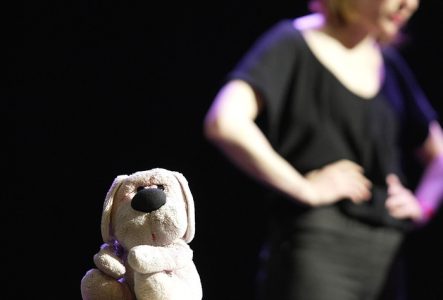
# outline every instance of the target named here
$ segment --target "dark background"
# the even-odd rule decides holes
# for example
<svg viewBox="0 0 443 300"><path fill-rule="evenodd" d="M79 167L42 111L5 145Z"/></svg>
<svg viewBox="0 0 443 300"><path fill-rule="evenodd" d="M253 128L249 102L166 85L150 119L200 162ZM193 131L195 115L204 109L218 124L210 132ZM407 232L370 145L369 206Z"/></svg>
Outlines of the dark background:
<svg viewBox="0 0 443 300"><path fill-rule="evenodd" d="M4 262L7 266L6 299L80 299L80 281L85 272L93 266L92 258L101 245L100 226L101 210L105 194L116 176L157 167L161 167L182 172L188 180L195 199L196 213L196 236L191 245L194 251L194 260L201 276L206 300L229 299L252 299L254 274L257 266L256 257L262 233L264 212L260 200L261 188L234 168L202 135L202 120L225 75L260 34L279 19L296 17L307 12L305 1L227 1L200 3L164 3L80 0L76 1L36 1L10 5L2 11L7 22L3 29L3 42L7 47L6 65L7 85L2 98L2 124L5 129L2 153L6 186L2 193L6 208L2 209L5 253ZM443 114L441 86L443 82L441 37L443 32L441 15L443 4L441 0L425 0L407 28L410 38L401 50L415 71L418 79L436 109ZM443 299L442 217L440 211L430 225L408 236L402 252L402 274L408 299Z"/></svg>

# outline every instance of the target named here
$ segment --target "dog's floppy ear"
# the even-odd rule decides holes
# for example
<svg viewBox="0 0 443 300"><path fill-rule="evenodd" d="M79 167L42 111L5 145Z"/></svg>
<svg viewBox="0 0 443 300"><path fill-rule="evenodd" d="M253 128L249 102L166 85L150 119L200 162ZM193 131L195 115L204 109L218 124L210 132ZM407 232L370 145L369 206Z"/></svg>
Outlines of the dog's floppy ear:
<svg viewBox="0 0 443 300"><path fill-rule="evenodd" d="M103 207L102 217L101 224L101 230L102 238L104 242L108 242L111 240L110 235L110 231L111 223L110 225L111 214L114 197L123 180L130 176L127 175L118 175L114 180L111 186L106 195Z"/></svg>
<svg viewBox="0 0 443 300"><path fill-rule="evenodd" d="M180 172L172 172L180 184L186 205L187 213L187 220L188 222L187 226L187 230L183 238L187 243L191 242L194 237L195 233L195 214L194 201L187 180Z"/></svg>

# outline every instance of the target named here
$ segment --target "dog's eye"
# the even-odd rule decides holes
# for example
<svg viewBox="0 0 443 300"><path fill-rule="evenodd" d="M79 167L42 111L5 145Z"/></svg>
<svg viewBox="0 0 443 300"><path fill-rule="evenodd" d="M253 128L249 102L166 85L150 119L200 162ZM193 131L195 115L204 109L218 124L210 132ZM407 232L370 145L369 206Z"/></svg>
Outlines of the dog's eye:
<svg viewBox="0 0 443 300"><path fill-rule="evenodd" d="M160 184L159 185L158 183L157 188L163 191L165 190L165 189L164 185Z"/></svg>
<svg viewBox="0 0 443 300"><path fill-rule="evenodd" d="M138 192L144 189L144 187L142 186L138 186L140 187L137 187L136 191Z"/></svg>

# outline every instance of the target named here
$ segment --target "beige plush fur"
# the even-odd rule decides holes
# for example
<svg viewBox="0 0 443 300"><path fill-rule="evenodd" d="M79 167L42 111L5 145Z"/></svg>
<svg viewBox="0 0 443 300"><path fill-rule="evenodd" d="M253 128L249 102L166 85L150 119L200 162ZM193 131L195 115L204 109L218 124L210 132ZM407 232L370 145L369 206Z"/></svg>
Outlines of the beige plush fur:
<svg viewBox="0 0 443 300"><path fill-rule="evenodd" d="M106 196L103 208L101 230L104 243L99 251L94 257L94 262L97 268L89 270L81 280L81 292L83 300L111 300L115 299L162 300L202 300L202 288L200 278L193 260L193 252L188 244L194 239L195 229L194 201L187 181L181 173L159 168L143 171L128 175L121 175L116 177ZM166 197L166 203L157 209L149 212L136 210L131 206L131 202L138 191L147 189L158 189L163 191Z"/></svg>

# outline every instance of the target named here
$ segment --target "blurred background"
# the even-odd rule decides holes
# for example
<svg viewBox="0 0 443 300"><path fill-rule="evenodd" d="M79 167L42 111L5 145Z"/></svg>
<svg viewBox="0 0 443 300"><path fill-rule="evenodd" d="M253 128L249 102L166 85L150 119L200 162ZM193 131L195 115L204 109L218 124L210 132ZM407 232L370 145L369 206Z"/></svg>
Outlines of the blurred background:
<svg viewBox="0 0 443 300"><path fill-rule="evenodd" d="M204 300L252 299L258 252L264 226L260 196L263 190L234 168L202 135L203 118L225 76L262 32L282 18L291 18L307 13L306 1L275 0L271 2L259 0L208 2L153 3L146 1L104 1L98 0L54 1L45 0L4 4L3 44L7 46L6 69L7 78L2 100L2 123L6 128L2 159L6 169L6 187L2 193L6 208L1 210L4 216L6 280L6 299L80 299L80 281L85 272L93 266L92 258L101 245L100 222L104 197L114 178L118 175L159 167L182 172L188 180L196 205L196 236L191 245L203 285ZM425 0L407 28L409 38L401 49L435 108L443 115L443 73L442 22L443 2L439 0ZM443 299L443 269L442 217L440 211L428 226L410 234L403 247L401 265L404 300Z"/></svg>

